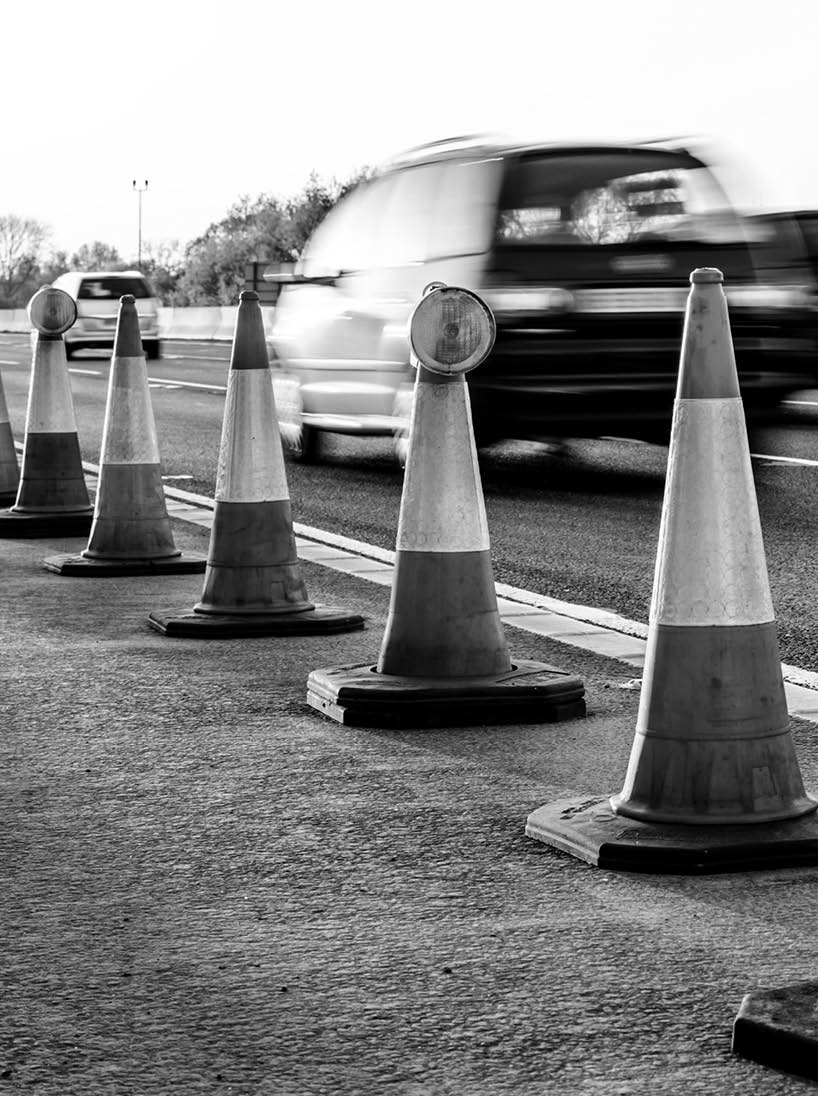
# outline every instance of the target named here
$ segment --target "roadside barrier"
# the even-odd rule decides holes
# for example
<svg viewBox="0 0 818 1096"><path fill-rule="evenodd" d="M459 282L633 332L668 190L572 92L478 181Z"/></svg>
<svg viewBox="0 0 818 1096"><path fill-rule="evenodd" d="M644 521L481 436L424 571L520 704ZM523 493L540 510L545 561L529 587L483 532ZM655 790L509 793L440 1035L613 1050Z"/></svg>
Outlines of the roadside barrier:
<svg viewBox="0 0 818 1096"><path fill-rule="evenodd" d="M363 617L345 610L315 605L309 601L298 563L283 453L278 430L272 379L257 293L242 292L236 319L218 465L214 515L202 598L191 612L169 610L149 615L149 626L166 635L222 638L259 635L318 634L362 629Z"/></svg>
<svg viewBox="0 0 818 1096"><path fill-rule="evenodd" d="M494 340L494 318L480 298L468 291L433 283L417 306L411 320L410 337L417 368L413 416L397 536L397 552L388 620L378 663L313 671L308 680L307 700L315 709L343 723L366 726L454 725L458 724L557 720L585 713L584 688L581 680L546 664L510 659L498 610L493 578L487 522L477 459L465 373L482 363Z"/></svg>
<svg viewBox="0 0 818 1096"><path fill-rule="evenodd" d="M0 376L0 502L6 503L15 501L19 485L19 464L15 447L1 375Z"/></svg>
<svg viewBox="0 0 818 1096"><path fill-rule="evenodd" d="M14 506L0 512L0 537L21 538L55 535L85 535L89 530L93 513L84 476L62 334L76 321L76 305L67 292L44 286L31 299L28 310L31 325L36 331L19 488Z"/></svg>
<svg viewBox="0 0 818 1096"><path fill-rule="evenodd" d="M60 555L44 560L47 569L65 576L101 577L106 576L203 572L206 560L203 556L181 553L175 545L165 501L157 436L134 296L127 294L120 299L102 438L99 476L92 524L88 545L81 555Z"/></svg>
<svg viewBox="0 0 818 1096"><path fill-rule="evenodd" d="M611 799L565 800L543 806L527 818L527 834L602 867L649 871L739 870L818 861L818 804L805 793L790 729L746 428L720 271L706 267L693 272L685 322L637 727L624 788Z"/></svg>

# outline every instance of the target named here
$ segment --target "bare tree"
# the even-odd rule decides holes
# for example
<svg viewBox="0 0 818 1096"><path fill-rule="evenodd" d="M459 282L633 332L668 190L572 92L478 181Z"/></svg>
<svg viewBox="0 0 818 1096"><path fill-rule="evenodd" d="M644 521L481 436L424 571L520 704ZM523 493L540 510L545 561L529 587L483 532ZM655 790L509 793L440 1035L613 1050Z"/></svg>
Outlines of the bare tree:
<svg viewBox="0 0 818 1096"><path fill-rule="evenodd" d="M50 235L49 227L40 222L13 214L0 215L0 296L10 301L15 295L37 271L41 260L43 247Z"/></svg>

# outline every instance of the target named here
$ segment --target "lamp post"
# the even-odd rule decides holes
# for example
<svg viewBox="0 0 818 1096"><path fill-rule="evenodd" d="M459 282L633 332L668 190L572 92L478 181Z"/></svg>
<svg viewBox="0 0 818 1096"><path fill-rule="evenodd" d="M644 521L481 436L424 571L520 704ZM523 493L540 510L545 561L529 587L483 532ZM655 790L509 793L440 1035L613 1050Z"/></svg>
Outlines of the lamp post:
<svg viewBox="0 0 818 1096"><path fill-rule="evenodd" d="M141 270L142 229L142 193L149 187L147 178L142 185L138 187L136 179L132 183L132 189L138 193L138 260L137 267Z"/></svg>

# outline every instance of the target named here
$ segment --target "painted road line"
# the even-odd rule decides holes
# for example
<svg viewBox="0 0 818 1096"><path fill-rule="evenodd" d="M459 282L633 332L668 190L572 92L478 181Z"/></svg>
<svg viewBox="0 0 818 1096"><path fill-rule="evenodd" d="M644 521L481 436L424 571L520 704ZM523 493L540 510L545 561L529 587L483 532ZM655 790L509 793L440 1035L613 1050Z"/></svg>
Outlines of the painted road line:
<svg viewBox="0 0 818 1096"><path fill-rule="evenodd" d="M761 460L774 463L779 463L810 467L818 467L818 461L804 458L796 458L761 454L751 453L751 457L756 460Z"/></svg>
<svg viewBox="0 0 818 1096"><path fill-rule="evenodd" d="M200 360L215 361L229 363L229 357L195 354L183 354L185 355L163 353L162 358L172 360Z"/></svg>
<svg viewBox="0 0 818 1096"><path fill-rule="evenodd" d="M97 370L86 370L73 368L69 368L68 372L74 374L92 376L102 376L102 372Z"/></svg>
<svg viewBox="0 0 818 1096"><path fill-rule="evenodd" d="M18 365L22 363L16 361L8 360L4 360L0 359L0 365Z"/></svg>
<svg viewBox="0 0 818 1096"><path fill-rule="evenodd" d="M153 386L165 386L179 388L191 388L223 392L227 391L226 385L210 384L165 378L149 377L149 383Z"/></svg>
<svg viewBox="0 0 818 1096"><path fill-rule="evenodd" d="M818 401L798 400L785 400L781 402L786 405L793 406L818 407Z"/></svg>

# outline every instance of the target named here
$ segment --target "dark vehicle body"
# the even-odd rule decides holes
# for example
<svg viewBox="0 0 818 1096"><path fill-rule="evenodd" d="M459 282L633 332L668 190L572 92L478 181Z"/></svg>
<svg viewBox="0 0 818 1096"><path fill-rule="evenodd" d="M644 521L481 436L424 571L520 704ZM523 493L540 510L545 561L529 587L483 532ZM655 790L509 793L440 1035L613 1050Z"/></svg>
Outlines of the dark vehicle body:
<svg viewBox="0 0 818 1096"><path fill-rule="evenodd" d="M668 438L690 272L698 266L718 267L724 275L735 352L748 419L769 420L789 392L818 384L818 315L815 277L801 245L787 234L754 232L731 205L709 166L689 149L662 143L516 146L472 140L457 140L412 150L346 196L318 227L279 300L270 340L287 427L299 434L301 452L308 453L321 429L371 435L401 428L411 379L406 338L407 318L429 281L462 285L480 294L494 311L498 333L491 357L468 377L478 443L499 439L618 435L663 442Z"/></svg>

